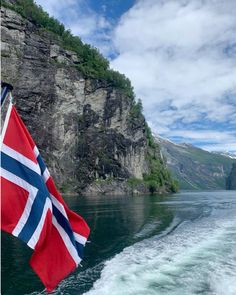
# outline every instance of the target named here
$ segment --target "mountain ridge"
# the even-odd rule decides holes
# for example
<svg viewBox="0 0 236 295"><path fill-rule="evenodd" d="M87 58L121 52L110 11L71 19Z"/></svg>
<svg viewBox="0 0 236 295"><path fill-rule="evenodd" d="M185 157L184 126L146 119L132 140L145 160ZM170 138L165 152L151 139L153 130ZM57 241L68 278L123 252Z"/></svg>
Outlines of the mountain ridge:
<svg viewBox="0 0 236 295"><path fill-rule="evenodd" d="M207 151L189 144L183 143L179 144L174 143L170 140L155 135L155 139L158 143L160 145L161 151L166 160L167 165L171 172L174 177L179 181L181 189L192 189L196 190L205 189L209 190L226 189L226 179L229 175L232 166L235 160L227 156L214 153Z"/></svg>

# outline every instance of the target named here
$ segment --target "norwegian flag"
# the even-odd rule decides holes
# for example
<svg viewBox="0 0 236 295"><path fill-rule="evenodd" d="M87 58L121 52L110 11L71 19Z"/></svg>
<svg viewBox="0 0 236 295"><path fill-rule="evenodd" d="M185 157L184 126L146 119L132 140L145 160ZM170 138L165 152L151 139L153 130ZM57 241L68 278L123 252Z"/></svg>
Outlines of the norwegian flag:
<svg viewBox="0 0 236 295"><path fill-rule="evenodd" d="M36 146L14 106L10 103L3 128L1 139L1 213L2 221L1 226L3 230L14 235L26 243L30 248L35 249L30 260L30 265L40 278L49 293L56 287L58 283L73 271L79 264L83 255L83 249L87 240L90 231L88 226L84 219L69 209L58 192L52 179L44 163Z"/></svg>

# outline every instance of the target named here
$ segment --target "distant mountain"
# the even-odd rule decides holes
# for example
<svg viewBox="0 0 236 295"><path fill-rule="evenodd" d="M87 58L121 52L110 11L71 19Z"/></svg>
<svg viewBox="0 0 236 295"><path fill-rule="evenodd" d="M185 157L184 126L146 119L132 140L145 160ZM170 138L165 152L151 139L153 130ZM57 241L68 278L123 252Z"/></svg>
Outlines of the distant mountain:
<svg viewBox="0 0 236 295"><path fill-rule="evenodd" d="M166 159L167 165L170 170L175 178L179 181L180 189L197 189L195 190L207 189L211 190L224 189L226 188L226 179L229 175L232 167L232 165L236 160L228 156L217 153L212 153L201 149L189 144L177 144L169 140L165 139L161 137L156 137L156 140L159 144L164 158Z"/></svg>
<svg viewBox="0 0 236 295"><path fill-rule="evenodd" d="M236 160L236 154L234 154L230 152L216 151L215 151L211 153L218 154L231 158Z"/></svg>
<svg viewBox="0 0 236 295"><path fill-rule="evenodd" d="M227 189L232 190L236 190L236 162L234 163L233 163L231 171L229 177L227 178L226 187Z"/></svg>

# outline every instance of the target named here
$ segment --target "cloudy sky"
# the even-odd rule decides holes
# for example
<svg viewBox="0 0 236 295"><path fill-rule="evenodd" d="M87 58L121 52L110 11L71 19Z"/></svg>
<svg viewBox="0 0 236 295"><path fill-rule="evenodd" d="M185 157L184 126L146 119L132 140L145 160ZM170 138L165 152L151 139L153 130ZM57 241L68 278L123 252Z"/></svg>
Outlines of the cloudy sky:
<svg viewBox="0 0 236 295"><path fill-rule="evenodd" d="M153 132L176 142L187 142L211 151L218 150L224 150L236 153L236 9L236 0L230 0L99 0L60 0L36 0L37 3L71 29L72 33L81 37L83 41L91 44L99 49L110 61L111 67L125 74L129 77L134 87L137 98L141 98L144 108L144 113Z"/></svg>

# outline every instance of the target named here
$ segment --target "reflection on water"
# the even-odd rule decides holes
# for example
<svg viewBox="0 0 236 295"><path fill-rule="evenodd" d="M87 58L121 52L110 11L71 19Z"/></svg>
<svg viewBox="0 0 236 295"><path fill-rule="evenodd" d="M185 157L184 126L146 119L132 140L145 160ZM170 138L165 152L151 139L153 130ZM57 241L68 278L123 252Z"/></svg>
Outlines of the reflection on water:
<svg viewBox="0 0 236 295"><path fill-rule="evenodd" d="M104 261L112 257L126 247L134 243L163 231L171 222L173 218L173 212L168 206L162 203L167 198L158 196L142 196L130 197L126 196L120 197L115 196L89 197L64 197L70 208L84 217L92 230L89 239L91 243L87 244L83 263L83 268L77 270L66 280L61 285L64 290L62 294L81 294L91 288L94 282L100 275ZM32 251L24 244L12 236L2 232L2 294L7 295L15 295L28 294L35 291L34 295L43 290L43 286L38 278L31 269L29 265L29 261ZM69 283L76 278L76 283Z"/></svg>

